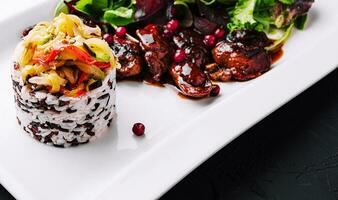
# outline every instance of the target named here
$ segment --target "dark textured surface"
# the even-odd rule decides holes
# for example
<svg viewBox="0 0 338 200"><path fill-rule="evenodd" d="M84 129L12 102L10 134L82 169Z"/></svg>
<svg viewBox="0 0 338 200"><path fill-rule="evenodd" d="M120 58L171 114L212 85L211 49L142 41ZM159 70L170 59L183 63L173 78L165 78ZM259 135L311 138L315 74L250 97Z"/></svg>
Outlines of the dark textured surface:
<svg viewBox="0 0 338 200"><path fill-rule="evenodd" d="M182 199L207 199L256 200L333 200L338 199L338 71L336 70L327 77L249 130L219 152L195 170L162 197L161 200ZM1 187L0 194L0 200L14 199ZM289 83L291 88L293 83Z"/></svg>
<svg viewBox="0 0 338 200"><path fill-rule="evenodd" d="M280 200L333 200L338 199L338 71L336 70L323 80L265 119L235 140L199 167L162 197L162 200L177 199L220 199L243 200L259 200L263 199ZM293 83L289 83L291 88Z"/></svg>

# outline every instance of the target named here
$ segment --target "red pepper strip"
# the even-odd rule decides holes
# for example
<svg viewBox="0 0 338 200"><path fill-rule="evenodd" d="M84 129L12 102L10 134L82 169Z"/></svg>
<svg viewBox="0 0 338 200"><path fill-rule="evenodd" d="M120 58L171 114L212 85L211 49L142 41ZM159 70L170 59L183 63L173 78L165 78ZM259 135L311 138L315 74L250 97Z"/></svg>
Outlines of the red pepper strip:
<svg viewBox="0 0 338 200"><path fill-rule="evenodd" d="M78 80L77 84L79 85L85 81L88 80L88 74L87 74L83 72L82 72Z"/></svg>
<svg viewBox="0 0 338 200"><path fill-rule="evenodd" d="M94 61L92 64L96 66L101 69L105 69L110 67L110 63L108 62L109 63L104 62Z"/></svg>
<svg viewBox="0 0 338 200"><path fill-rule="evenodd" d="M68 50L77 57L78 60L86 64L90 65L94 65L102 69L102 68L106 68L110 67L110 63L108 62L101 62L97 61L88 53L75 46L70 45L70 46L65 47L66 52Z"/></svg>
<svg viewBox="0 0 338 200"><path fill-rule="evenodd" d="M47 57L45 60L45 63L48 63L55 60L58 55L59 55L61 51L59 50L53 50Z"/></svg>
<svg viewBox="0 0 338 200"><path fill-rule="evenodd" d="M83 96L86 92L86 90L81 90L77 92L76 96L78 97Z"/></svg>
<svg viewBox="0 0 338 200"><path fill-rule="evenodd" d="M75 55L79 61L83 62L87 64L91 64L95 61L93 57L90 56L90 54L84 51L77 47L75 46L71 45L64 48L65 51L69 50L70 52L71 53Z"/></svg>
<svg viewBox="0 0 338 200"><path fill-rule="evenodd" d="M43 55L35 55L33 58L34 63L39 63L43 65L43 64L47 64L52 61L54 61L61 51L56 49L57 50L52 50L49 54Z"/></svg>

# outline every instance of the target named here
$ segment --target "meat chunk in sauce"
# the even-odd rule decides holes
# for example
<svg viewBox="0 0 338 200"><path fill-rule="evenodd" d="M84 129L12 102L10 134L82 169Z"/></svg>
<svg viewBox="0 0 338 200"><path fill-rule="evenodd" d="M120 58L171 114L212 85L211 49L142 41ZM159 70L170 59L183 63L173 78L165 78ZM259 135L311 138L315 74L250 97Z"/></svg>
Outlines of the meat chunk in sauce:
<svg viewBox="0 0 338 200"><path fill-rule="evenodd" d="M142 48L145 52L144 56L148 66L153 79L156 81L160 81L162 75L167 71L170 66L173 55L173 49L161 34L160 27L155 25L150 24L143 28L136 31L137 35L140 39L140 44Z"/></svg>
<svg viewBox="0 0 338 200"><path fill-rule="evenodd" d="M221 67L217 64L216 63L206 64L205 69L206 73L208 74L211 80L225 82L231 80L232 74L231 75L231 70L227 68Z"/></svg>
<svg viewBox="0 0 338 200"><path fill-rule="evenodd" d="M118 58L121 65L121 66L117 71L117 77L121 79L123 78L130 77L140 74L142 69L142 58L140 54L141 49L140 48L138 43L127 38L123 38L115 36L114 35L113 40L112 48L115 54Z"/></svg>
<svg viewBox="0 0 338 200"><path fill-rule="evenodd" d="M185 62L181 63L175 63L171 66L170 71L170 73L173 79L175 84L180 90L183 94L190 97L199 98L205 97L209 95L212 89L212 84L211 82L205 73L198 67L194 64L190 62Z"/></svg>
<svg viewBox="0 0 338 200"><path fill-rule="evenodd" d="M192 30L186 29L182 31L181 31L173 37L173 41L176 47L182 49L184 49L188 60L193 63L198 67L203 67L209 60L208 52L203 42L203 36Z"/></svg>
<svg viewBox="0 0 338 200"><path fill-rule="evenodd" d="M233 79L241 81L249 80L255 78L259 76L263 73L269 70L271 66L271 56L264 48L269 45L269 41L265 33L252 30L238 30L240 31L235 31L228 36L226 40L219 42L216 46L212 51L213 57L216 63L220 66L225 68L230 69Z"/></svg>

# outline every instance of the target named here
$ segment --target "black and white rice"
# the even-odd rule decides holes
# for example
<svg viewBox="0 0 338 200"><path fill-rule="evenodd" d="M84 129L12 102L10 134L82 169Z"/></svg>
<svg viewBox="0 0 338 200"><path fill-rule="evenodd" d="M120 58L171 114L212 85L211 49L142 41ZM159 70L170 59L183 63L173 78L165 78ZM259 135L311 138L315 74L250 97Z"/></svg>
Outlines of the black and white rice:
<svg viewBox="0 0 338 200"><path fill-rule="evenodd" d="M109 126L115 114L115 100L116 78L116 71L114 67L102 82L102 86L88 92L83 96L76 98L61 96L57 96L44 91L33 91L23 83L19 70L12 70L12 77L14 93L14 98L16 103L17 117L18 122L24 131L37 140L44 143L61 147L66 147L86 143L95 140L103 134Z"/></svg>

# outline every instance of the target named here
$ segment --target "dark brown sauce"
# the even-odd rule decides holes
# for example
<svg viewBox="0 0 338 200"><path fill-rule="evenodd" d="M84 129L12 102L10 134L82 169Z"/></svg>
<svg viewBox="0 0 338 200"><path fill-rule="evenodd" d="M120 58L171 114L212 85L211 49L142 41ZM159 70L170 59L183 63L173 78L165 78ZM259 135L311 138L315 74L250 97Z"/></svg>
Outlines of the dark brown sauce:
<svg viewBox="0 0 338 200"><path fill-rule="evenodd" d="M203 99L204 98L196 98L187 96L180 92L177 92L177 95L181 98L187 100L194 100L195 101Z"/></svg>
<svg viewBox="0 0 338 200"><path fill-rule="evenodd" d="M147 78L144 78L143 82L148 85L154 86L157 87L165 87L164 84L166 84L161 81L162 82L158 82L149 77L145 77Z"/></svg>
<svg viewBox="0 0 338 200"><path fill-rule="evenodd" d="M187 100L195 100L197 99L193 98L186 96L182 93L181 92L177 92L177 95L181 98Z"/></svg>
<svg viewBox="0 0 338 200"><path fill-rule="evenodd" d="M282 48L277 51L271 54L272 62L272 64L276 63L277 61L281 59L284 54L284 52Z"/></svg>

